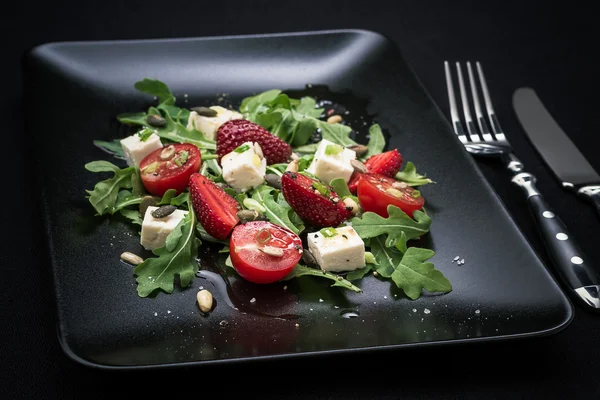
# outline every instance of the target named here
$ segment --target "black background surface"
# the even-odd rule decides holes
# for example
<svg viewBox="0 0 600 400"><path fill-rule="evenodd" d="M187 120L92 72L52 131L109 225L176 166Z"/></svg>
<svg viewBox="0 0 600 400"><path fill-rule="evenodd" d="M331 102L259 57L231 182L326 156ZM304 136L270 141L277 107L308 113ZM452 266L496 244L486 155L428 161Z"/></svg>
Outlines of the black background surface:
<svg viewBox="0 0 600 400"><path fill-rule="evenodd" d="M7 208L0 215L2 241L0 291L0 356L5 370L0 376L0 397L9 398L95 398L94 392L113 390L121 383L127 391L153 391L164 387L171 397L190 390L195 396L226 395L239 391L250 397L338 399L379 398L501 399L508 398L600 398L598 363L600 356L600 315L593 315L576 306L575 319L566 330L550 337L523 341L388 352L249 365L225 365L208 369L178 369L167 371L106 372L78 365L64 355L57 341L48 262L37 202L31 184L27 142L24 137L20 61L24 52L35 45L56 41L186 37L353 28L376 30L396 42L422 83L447 116L448 111L442 61L482 61L501 124L528 170L538 177L538 187L595 264L599 266L600 221L591 208L569 193L563 192L521 131L510 104L513 90L521 86L532 86L594 167L600 171L600 126L596 117L599 104L596 55L598 31L592 10L575 2L552 5L546 2L475 2L459 1L347 2L337 1L277 3L272 1L186 2L69 2L37 4L21 3L7 8L2 15L3 48L2 69L4 78L2 99L5 172L2 186L5 205L13 205L19 212ZM494 163L478 163L534 248L547 259L519 190L510 184L507 173Z"/></svg>

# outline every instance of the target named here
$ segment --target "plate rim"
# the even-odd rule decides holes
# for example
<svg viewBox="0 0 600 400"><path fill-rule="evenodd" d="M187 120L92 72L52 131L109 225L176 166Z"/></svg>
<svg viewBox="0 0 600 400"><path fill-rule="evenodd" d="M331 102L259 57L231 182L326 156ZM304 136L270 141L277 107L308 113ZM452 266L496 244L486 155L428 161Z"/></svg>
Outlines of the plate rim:
<svg viewBox="0 0 600 400"><path fill-rule="evenodd" d="M133 365L112 365L89 360L77 354L66 341L66 333L60 319L60 310L56 290L52 290L52 295L55 300L54 306L57 314L57 334L59 343L64 353L72 360L87 367L106 370L129 370L196 367L204 366L208 367L213 365L261 362L268 360L283 360L293 358L315 358L326 355L348 353L372 353L382 351L401 351L406 348L428 348L440 346L446 347L459 345L503 341L512 341L553 335L566 329L574 319L575 310L573 302L564 292L557 278L553 275L517 224L499 195L484 175L470 155L468 159L488 191L494 195L498 205L506 215L508 220L519 232L521 237L537 256L542 267L557 287L557 291L564 301L566 306L564 318L561 322L549 328L496 336L475 337L373 346L307 351L229 358ZM378 37L395 47L412 77L435 110L436 114L447 125L447 129L451 132L451 124L414 69L410 62L405 58L401 48L393 39L384 33L368 29L349 28L339 29L308 30L224 35L167 37L135 39L50 41L33 46L25 52L22 61L22 69L29 58L44 57L43 53L49 50L73 46L91 46L148 43L170 43L271 38L277 38L349 34L361 34ZM51 250L50 240L46 239L45 244L49 252L50 264L54 264L54 257ZM24 83L28 77L25 72L21 78ZM45 203L44 197L38 194L39 201ZM53 287L56 278L53 271Z"/></svg>

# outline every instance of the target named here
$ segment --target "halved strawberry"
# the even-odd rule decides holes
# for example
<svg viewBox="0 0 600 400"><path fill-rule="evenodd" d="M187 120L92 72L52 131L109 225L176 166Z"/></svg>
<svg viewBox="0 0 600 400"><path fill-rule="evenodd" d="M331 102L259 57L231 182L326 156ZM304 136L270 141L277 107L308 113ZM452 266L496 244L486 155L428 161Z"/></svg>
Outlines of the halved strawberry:
<svg viewBox="0 0 600 400"><path fill-rule="evenodd" d="M189 188L192 204L199 221L206 232L217 239L222 240L226 239L239 221L237 214L239 207L238 202L221 188L215 185L210 179L199 173L195 173L190 176L189 184Z"/></svg>
<svg viewBox="0 0 600 400"><path fill-rule="evenodd" d="M402 164L402 158L401 154L396 150L398 149L394 149L383 153L377 154L370 157L365 161L365 165L370 173L376 173L390 177L394 177L399 170Z"/></svg>
<svg viewBox="0 0 600 400"><path fill-rule="evenodd" d="M351 212L346 207L344 203L341 199L331 187L309 177L301 174L287 171L281 178L282 192L285 199L304 222L316 227L336 227L351 216Z"/></svg>
<svg viewBox="0 0 600 400"><path fill-rule="evenodd" d="M402 163L402 155L395 149L382 153L373 155L366 160L364 164L368 172L384 175L393 178L400 170ZM356 195L358 182L361 174L358 172L354 172L351 177L348 183L349 190Z"/></svg>
<svg viewBox="0 0 600 400"><path fill-rule="evenodd" d="M217 147L216 151L219 159L234 150L239 146L246 142L256 142L260 145L268 165L276 163L283 163L288 161L292 152L291 146L286 142L271 133L259 125L247 120L240 119L225 122L219 128L217 134Z"/></svg>

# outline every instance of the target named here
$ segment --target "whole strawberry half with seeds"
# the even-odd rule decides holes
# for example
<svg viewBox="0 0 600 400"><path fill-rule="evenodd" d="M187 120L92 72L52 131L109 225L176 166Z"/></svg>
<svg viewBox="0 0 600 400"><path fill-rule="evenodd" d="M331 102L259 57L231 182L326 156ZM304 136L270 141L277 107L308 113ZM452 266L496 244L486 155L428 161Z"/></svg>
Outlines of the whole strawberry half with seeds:
<svg viewBox="0 0 600 400"><path fill-rule="evenodd" d="M237 201L212 181L200 173L194 173L190 176L189 183L189 191L193 207L200 223L207 233L217 239L222 240L226 239L239 221L237 213L240 207Z"/></svg>
<svg viewBox="0 0 600 400"><path fill-rule="evenodd" d="M403 162L402 155L395 149L378 154L376 154L370 157L364 162L367 172L379 174L393 178L399 171ZM357 192L358 181L361 175L359 172L354 172L351 177L348 183L349 190L355 195Z"/></svg>
<svg viewBox="0 0 600 400"><path fill-rule="evenodd" d="M239 119L226 122L220 126L217 132L217 147L216 151L219 159L234 150L239 146L246 142L257 142L261 148L268 165L287 162L292 154L292 149L290 145L261 126L245 119Z"/></svg>
<svg viewBox="0 0 600 400"><path fill-rule="evenodd" d="M347 209L344 203L332 188L320 182L302 174L287 171L281 178L282 194L287 202L303 221L315 227L336 227L351 216L351 211Z"/></svg>

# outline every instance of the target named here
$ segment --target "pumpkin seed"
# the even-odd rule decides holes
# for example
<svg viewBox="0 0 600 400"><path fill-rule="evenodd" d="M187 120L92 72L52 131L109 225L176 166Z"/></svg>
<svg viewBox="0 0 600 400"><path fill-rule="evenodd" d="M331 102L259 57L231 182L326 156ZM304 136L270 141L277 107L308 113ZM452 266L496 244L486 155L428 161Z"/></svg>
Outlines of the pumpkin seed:
<svg viewBox="0 0 600 400"><path fill-rule="evenodd" d="M367 153L368 149L368 147L364 145L362 145L358 144L360 145L355 145L347 146L347 148L355 152L358 157L359 155L359 157Z"/></svg>
<svg viewBox="0 0 600 400"><path fill-rule="evenodd" d="M275 174L266 174L265 177L265 182L270 186L277 189L281 189L281 178L279 175Z"/></svg>
<svg viewBox="0 0 600 400"><path fill-rule="evenodd" d="M155 114L151 114L147 116L146 121L148 124L154 127L161 127L166 125L166 120L162 116Z"/></svg>
<svg viewBox="0 0 600 400"><path fill-rule="evenodd" d="M144 216L149 206L156 206L157 202L155 198L152 196L144 196L141 201L140 205L139 206L139 210L142 217Z"/></svg>
<svg viewBox="0 0 600 400"><path fill-rule="evenodd" d="M217 111L213 109L207 107L197 106L199 107L194 107L190 109L195 112L199 115L207 117L213 117L217 116Z"/></svg>
<svg viewBox="0 0 600 400"><path fill-rule="evenodd" d="M152 211L151 216L158 219L165 218L173 213L176 209L176 207L171 205L164 205Z"/></svg>
<svg viewBox="0 0 600 400"><path fill-rule="evenodd" d="M126 262L133 265L138 265L144 262L144 259L137 255L133 253L129 252L123 252L120 256L121 259Z"/></svg>
<svg viewBox="0 0 600 400"><path fill-rule="evenodd" d="M339 115L332 115L327 119L327 123L332 124L340 123L342 121L342 117Z"/></svg>
<svg viewBox="0 0 600 400"><path fill-rule="evenodd" d="M237 212L237 217L240 219L241 223L244 223L253 221L266 220L266 216L263 213L256 210L241 210Z"/></svg>
<svg viewBox="0 0 600 400"><path fill-rule="evenodd" d="M201 290L197 293L197 299L198 305L200 309L203 313L207 313L212 310L213 302L213 297L211 292L205 289Z"/></svg>
<svg viewBox="0 0 600 400"><path fill-rule="evenodd" d="M368 172L367 168L366 167L361 161L357 160L351 160L351 164L355 171L356 171L360 173L364 173Z"/></svg>

